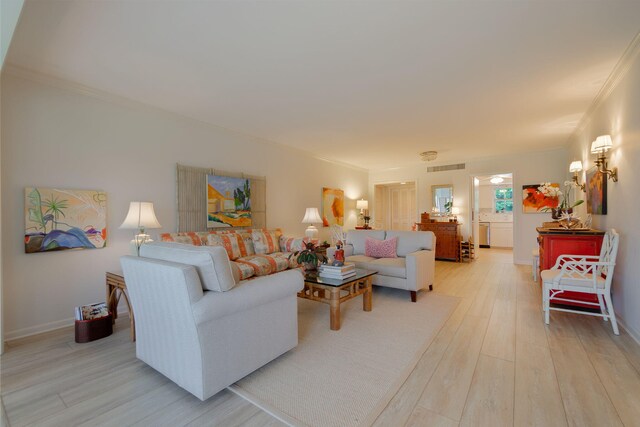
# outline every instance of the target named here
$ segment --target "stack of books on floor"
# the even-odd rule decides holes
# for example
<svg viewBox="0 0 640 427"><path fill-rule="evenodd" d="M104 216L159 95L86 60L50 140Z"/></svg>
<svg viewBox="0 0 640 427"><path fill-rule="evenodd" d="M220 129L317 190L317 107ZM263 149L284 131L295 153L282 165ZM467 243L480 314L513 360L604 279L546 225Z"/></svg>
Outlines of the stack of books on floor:
<svg viewBox="0 0 640 427"><path fill-rule="evenodd" d="M319 276L324 278L328 278L340 280L343 280L356 275L355 264L351 263L346 263L342 266L322 265L319 268Z"/></svg>

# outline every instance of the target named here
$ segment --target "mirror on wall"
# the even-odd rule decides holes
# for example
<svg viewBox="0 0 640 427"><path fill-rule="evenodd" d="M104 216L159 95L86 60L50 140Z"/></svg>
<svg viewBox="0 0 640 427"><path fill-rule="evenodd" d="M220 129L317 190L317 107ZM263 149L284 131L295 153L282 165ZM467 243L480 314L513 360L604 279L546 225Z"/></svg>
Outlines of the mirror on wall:
<svg viewBox="0 0 640 427"><path fill-rule="evenodd" d="M432 193L432 200L433 212L442 214L450 212L453 202L453 185L449 184L445 185L432 185L431 189Z"/></svg>

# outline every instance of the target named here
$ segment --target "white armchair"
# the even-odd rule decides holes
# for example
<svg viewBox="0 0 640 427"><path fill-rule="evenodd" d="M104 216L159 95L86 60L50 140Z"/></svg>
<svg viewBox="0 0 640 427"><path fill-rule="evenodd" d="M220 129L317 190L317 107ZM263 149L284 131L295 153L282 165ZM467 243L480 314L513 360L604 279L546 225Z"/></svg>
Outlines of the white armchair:
<svg viewBox="0 0 640 427"><path fill-rule="evenodd" d="M615 334L619 335L617 323L611 297L611 287L618 247L619 237L618 233L613 229L605 234L600 254L599 256L573 255L560 255L552 269L541 271L541 277L543 282L542 299L545 323L549 324L550 310L562 311L602 317L606 320L611 319L612 327ZM594 313L550 306L551 302L577 302L600 308L600 313ZM593 303L573 300L560 297L564 291L593 294L597 295L598 303Z"/></svg>
<svg viewBox="0 0 640 427"><path fill-rule="evenodd" d="M141 257L124 256L120 259L136 318L136 353L137 357L200 399L204 400L289 350L298 344L297 318L297 292L303 288L303 278L298 270L290 270L238 283L222 283L233 279L225 250L221 247L205 248L166 243L144 245ZM204 279L225 291L203 290Z"/></svg>

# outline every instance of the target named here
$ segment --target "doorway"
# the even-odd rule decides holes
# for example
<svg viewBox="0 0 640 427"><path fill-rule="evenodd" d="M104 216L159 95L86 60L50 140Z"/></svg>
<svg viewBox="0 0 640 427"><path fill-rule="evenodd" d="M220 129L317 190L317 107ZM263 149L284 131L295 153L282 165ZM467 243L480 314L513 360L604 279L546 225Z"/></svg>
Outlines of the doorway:
<svg viewBox="0 0 640 427"><path fill-rule="evenodd" d="M374 187L374 209L373 228L384 230L412 230L412 228L417 221L417 195L415 182L397 182L395 183L376 184Z"/></svg>
<svg viewBox="0 0 640 427"><path fill-rule="evenodd" d="M473 224L472 229L478 255L485 250L498 249L503 250L513 250L514 235L513 222L514 198L513 177L512 173L498 173L494 174L472 176L472 190Z"/></svg>

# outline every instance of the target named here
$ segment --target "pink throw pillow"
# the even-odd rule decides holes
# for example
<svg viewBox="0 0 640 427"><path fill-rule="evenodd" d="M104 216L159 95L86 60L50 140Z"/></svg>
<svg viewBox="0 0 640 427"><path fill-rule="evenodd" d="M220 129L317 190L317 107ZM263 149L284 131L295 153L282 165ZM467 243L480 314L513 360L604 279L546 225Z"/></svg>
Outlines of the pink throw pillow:
<svg viewBox="0 0 640 427"><path fill-rule="evenodd" d="M381 258L396 258L397 237L392 238L387 240L380 240L367 237L365 243L365 255L370 257Z"/></svg>

